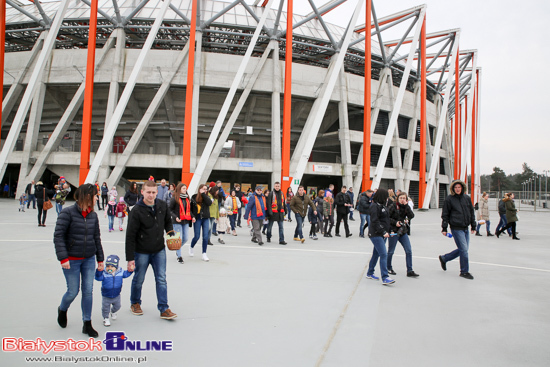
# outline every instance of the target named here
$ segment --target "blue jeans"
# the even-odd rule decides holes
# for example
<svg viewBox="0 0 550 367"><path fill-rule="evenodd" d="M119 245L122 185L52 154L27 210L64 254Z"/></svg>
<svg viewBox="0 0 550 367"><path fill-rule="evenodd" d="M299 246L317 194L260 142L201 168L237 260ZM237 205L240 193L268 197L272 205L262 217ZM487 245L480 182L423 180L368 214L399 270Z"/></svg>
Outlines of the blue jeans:
<svg viewBox="0 0 550 367"><path fill-rule="evenodd" d="M469 238L470 234L468 230L452 230L451 228L451 232L456 245L457 249L449 253L442 256L443 260L446 262L453 260L458 257L460 257L460 270L461 274L469 272L468 250L469 246Z"/></svg>
<svg viewBox="0 0 550 367"><path fill-rule="evenodd" d="M210 238L209 235L209 229L210 219L208 218L205 219L201 218L196 218L196 221L193 226L194 230L194 237L191 243L191 248L194 248L200 237L201 233L201 227L202 229L202 253L207 253L207 248L208 242Z"/></svg>
<svg viewBox="0 0 550 367"><path fill-rule="evenodd" d="M398 241L402 245L406 254L406 262L407 272L413 271L412 264L412 253L410 241L408 236L409 235L405 234L401 236L396 235L389 238L388 243L388 248L387 269L393 269L392 264L392 258Z"/></svg>
<svg viewBox="0 0 550 367"><path fill-rule="evenodd" d="M135 252L135 273L132 281L130 301L133 304L137 303L141 305L141 295L142 287L148 267L152 266L155 278L157 299L158 303L157 308L161 313L168 309L167 298L166 265L166 250L164 249L156 253L150 254L144 254Z"/></svg>
<svg viewBox="0 0 550 367"><path fill-rule="evenodd" d="M490 222L488 219L486 222L486 229L487 233L490 233ZM476 230L479 234L479 232L481 225L482 224L477 224L477 228Z"/></svg>
<svg viewBox="0 0 550 367"><path fill-rule="evenodd" d="M182 240L182 247L185 245L188 240L189 232L189 225L187 224L182 224L174 223L173 225L174 231L175 231L180 233L180 237ZM181 257L181 248L176 251L176 253L177 257Z"/></svg>
<svg viewBox="0 0 550 367"><path fill-rule="evenodd" d="M212 231L213 233L217 233L216 230L216 219L211 217L210 219L209 217L209 223L208 238L210 239L212 236Z"/></svg>
<svg viewBox="0 0 550 367"><path fill-rule="evenodd" d="M236 221L237 217L237 214L235 214L227 216L229 217L230 224L231 226L231 230L235 230Z"/></svg>
<svg viewBox="0 0 550 367"><path fill-rule="evenodd" d="M34 194L29 194L29 196L27 204L27 210L30 206L31 201L33 205L33 209L36 209L36 198Z"/></svg>
<svg viewBox="0 0 550 367"><path fill-rule="evenodd" d="M360 224L360 236L364 236L364 230L365 224L367 221L367 216L369 215L361 213L360 216L361 223Z"/></svg>
<svg viewBox="0 0 550 367"><path fill-rule="evenodd" d="M302 239L303 238L302 225L304 219L305 218L300 215L301 214L295 213L296 225L295 233L294 234L294 238L298 238Z"/></svg>
<svg viewBox="0 0 550 367"><path fill-rule="evenodd" d="M56 208L56 211L58 215L59 215L63 208L63 204L57 203L55 204Z"/></svg>
<svg viewBox="0 0 550 367"><path fill-rule="evenodd" d="M113 230L115 216L108 215L107 217L108 217L109 230Z"/></svg>
<svg viewBox="0 0 550 367"><path fill-rule="evenodd" d="M238 208L237 219L237 223L236 225L240 227L241 226L242 210L244 208L240 207L242 208Z"/></svg>
<svg viewBox="0 0 550 367"><path fill-rule="evenodd" d="M270 240L272 236L272 228L274 223L276 222L278 223L279 233L279 240L280 242L284 241L284 234L283 225L284 221L283 220L277 221L271 221L270 219L269 224L267 230L267 234L266 236L268 240Z"/></svg>
<svg viewBox="0 0 550 367"><path fill-rule="evenodd" d="M380 266L382 279L386 279L388 277L387 260L387 251L385 245L386 239L383 237L369 237L374 246L373 253L371 259L369 263L369 267L366 275L373 275L375 268L379 258L380 260Z"/></svg>
<svg viewBox="0 0 550 367"><path fill-rule="evenodd" d="M500 214L500 220L497 227L495 231L498 232L499 232L499 230L507 225L507 221L506 216L505 214ZM511 228L508 228L507 231L510 236L512 233L512 232Z"/></svg>
<svg viewBox="0 0 550 367"><path fill-rule="evenodd" d="M67 311L73 301L79 293L80 284L82 284L82 298L81 302L82 316L83 321L90 321L93 301L93 284L95 272L95 256L94 256L81 260L69 260L70 269L62 269L66 280L67 287L67 291L63 296L59 308L63 311Z"/></svg>
<svg viewBox="0 0 550 367"><path fill-rule="evenodd" d="M287 219L290 221L292 219L291 216L292 211L291 210L290 203L288 203L286 204L287 208L287 211L288 215Z"/></svg>

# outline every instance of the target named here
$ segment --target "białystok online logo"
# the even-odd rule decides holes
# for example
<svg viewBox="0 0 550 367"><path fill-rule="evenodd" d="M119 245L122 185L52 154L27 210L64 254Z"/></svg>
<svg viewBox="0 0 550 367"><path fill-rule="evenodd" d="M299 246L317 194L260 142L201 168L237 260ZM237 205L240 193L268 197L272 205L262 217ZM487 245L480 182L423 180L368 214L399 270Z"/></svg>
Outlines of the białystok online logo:
<svg viewBox="0 0 550 367"><path fill-rule="evenodd" d="M48 342L40 338L33 340L26 340L22 338L2 338L2 350L5 352L41 352L45 354L52 352L58 352L75 351L80 352L107 351L173 351L173 341L170 340L144 341L129 340L124 332L106 332L104 341L89 338L88 340L75 340L70 338L66 340L54 340ZM104 349L102 344L106 344Z"/></svg>

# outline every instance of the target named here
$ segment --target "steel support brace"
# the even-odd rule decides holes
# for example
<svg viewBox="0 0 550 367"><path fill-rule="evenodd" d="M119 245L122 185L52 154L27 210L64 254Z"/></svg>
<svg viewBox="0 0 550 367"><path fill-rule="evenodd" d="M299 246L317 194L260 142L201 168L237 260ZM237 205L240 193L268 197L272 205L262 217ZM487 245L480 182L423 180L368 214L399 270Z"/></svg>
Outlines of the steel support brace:
<svg viewBox="0 0 550 367"><path fill-rule="evenodd" d="M0 1L0 87L2 88L2 92L0 96L3 97L4 74L5 54L5 42L6 20L6 5L5 1ZM3 111L0 111L0 132L3 119Z"/></svg>
<svg viewBox="0 0 550 367"><path fill-rule="evenodd" d="M370 179L371 165L370 166L371 158L371 139L376 123L370 123L368 130L368 142L364 140L359 152L356 164L356 169L364 173L360 176L357 176L354 181L354 187L361 187L365 176L368 177L368 187L364 190L369 189L372 184L372 180ZM391 69L387 67L380 72L379 84L373 108L371 108L370 121L377 121L380 110L382 105L384 89L387 88L391 91L392 86L391 82L386 81L391 77ZM368 162L367 166L366 168L364 162ZM368 156L366 160L364 155ZM365 132L362 133L365 137ZM367 151L365 153L365 146Z"/></svg>
<svg viewBox="0 0 550 367"><path fill-rule="evenodd" d="M462 147L462 158L461 162L462 174L466 183L467 178L466 169L470 162L468 162L468 154L470 153L471 135L472 130L467 128L467 121L469 117L471 119L472 114L473 98L470 98L470 104L467 103L468 99L466 96L466 107L464 113L465 117L464 136ZM475 88L476 84L476 75L475 71L477 67L477 54L474 50L472 60L472 77L470 80L470 87L469 85L471 91L470 96L473 96L473 92Z"/></svg>
<svg viewBox="0 0 550 367"><path fill-rule="evenodd" d="M239 85L245 72L258 39L261 31L264 26L274 0L270 0L256 28L252 38L233 81L220 112L217 118L208 140L197 165L189 186L188 191L192 193L196 192L200 182L202 182L202 177L208 161L212 153L214 146L219 134Z"/></svg>
<svg viewBox="0 0 550 367"><path fill-rule="evenodd" d="M480 165L480 116L480 112L481 108L479 102L480 98L481 80L481 75L482 73L480 67L476 72L477 83L476 84L476 104L477 108L476 109L476 113L477 131L476 138L477 142L476 147L476 159L477 165L476 163L477 170L476 174L477 180L477 189L476 191L479 196L481 186Z"/></svg>
<svg viewBox="0 0 550 367"><path fill-rule="evenodd" d="M278 163L282 161L282 150L281 127L281 107L280 103L281 87L281 64L279 58L279 42L276 40L271 40L269 47L273 49L272 58L273 69L272 90L273 88L272 96L271 113L272 119L271 123L272 135L271 153L272 167L272 178L271 183L273 184L278 181L281 182L282 172L282 164ZM277 31L275 27L274 32ZM279 10L279 16L281 13Z"/></svg>
<svg viewBox="0 0 550 367"><path fill-rule="evenodd" d="M370 189L372 182L370 178L370 167L371 153L370 149L371 143L371 104L372 62L372 51L370 30L365 32L365 50L364 73L364 110L363 133L363 161L368 164L363 164L362 171L362 192ZM372 0L366 0L366 20L365 24L371 24L371 16ZM364 147L368 147L368 149L364 149Z"/></svg>
<svg viewBox="0 0 550 367"><path fill-rule="evenodd" d="M130 75L113 115L113 117L108 126L105 130L103 138L94 159L85 183L92 183L96 181L102 161L105 155L111 147L114 135L117 129L126 107L134 88L138 77L140 73L146 57L157 35L159 28L162 23L167 10L170 4L171 0L165 0L138 57L135 65Z"/></svg>
<svg viewBox="0 0 550 367"><path fill-rule="evenodd" d="M85 82L82 82L55 128L42 151L40 153L35 164L24 182L29 182L40 178L46 168L46 163L53 149L58 146L67 130L77 113L83 101L85 89ZM115 37L110 37L104 46L101 51L102 53L100 60L96 63L95 70L96 72L105 60L109 50L114 46L115 41Z"/></svg>
<svg viewBox="0 0 550 367"><path fill-rule="evenodd" d="M357 4L342 41L342 46L338 53L334 55L328 69L327 75L319 93L319 97L315 100L294 154L296 160L298 161L291 186L295 193L299 185L295 182L301 180L304 173L314 144L325 113L336 82L343 66L344 59L352 36L355 25L359 16L362 5L361 0Z"/></svg>
<svg viewBox="0 0 550 367"><path fill-rule="evenodd" d="M87 62L85 83L86 85L85 90L81 139L80 169L79 172L79 185L83 184L88 173L89 169L91 142L93 96L94 84L95 55L96 47L97 20L98 0L92 0L91 5L90 14L89 39L87 53Z"/></svg>
<svg viewBox="0 0 550 367"><path fill-rule="evenodd" d="M426 193L424 197L424 201L422 207L428 209L435 182L435 176L438 168L441 146L446 123L448 117L447 112L451 96L450 93L445 93L443 103L440 110L441 112L439 118L437 132L432 159L428 175L428 180L426 188ZM449 69L449 73L447 86L449 91L451 90L452 78L453 76L458 75L459 71L457 67L459 63L451 63ZM460 32L456 32L456 41L454 44L451 52L458 57L458 48ZM456 84L455 89L456 91Z"/></svg>
<svg viewBox="0 0 550 367"><path fill-rule="evenodd" d="M454 180L458 180L459 176L459 133L460 117L459 119L460 102L459 87L460 87L459 64L459 52L457 51L455 61L455 70L454 74L455 78L455 86L454 84L455 97L454 132L454 165L453 163L454 171ZM451 89L449 86L449 92ZM458 40L456 42L458 45Z"/></svg>
<svg viewBox="0 0 550 367"><path fill-rule="evenodd" d="M24 88L23 82L31 65L32 65L42 49L45 37L48 33L48 31L43 31L40 35L32 49L30 56L26 64L15 78L11 85L11 86L3 100L2 105L2 113L1 124L3 124L6 120L12 110L20 95Z"/></svg>
<svg viewBox="0 0 550 367"><path fill-rule="evenodd" d="M227 122L214 147L203 172L203 177L209 177L224 146L245 104L260 73L263 68L272 49L278 49L277 41L271 41L269 45L264 52L260 60L248 80L242 93ZM280 130L277 130L277 134L272 131L272 136L280 141ZM279 115L278 119L275 119L280 129L280 107L277 112ZM273 159L273 167L277 166L280 160ZM272 154L276 153L274 148L272 148ZM274 121L272 125L276 125ZM273 142L273 146L277 145ZM273 111L272 115L275 114ZM274 177L279 177L274 175Z"/></svg>
<svg viewBox="0 0 550 367"><path fill-rule="evenodd" d="M340 88L340 100L338 104L339 122L339 136L341 152L341 157L343 172L343 185L349 187L353 186L351 150L350 137L348 111L348 97L347 95L348 91L346 77L344 67L342 66L339 78Z"/></svg>
<svg viewBox="0 0 550 367"><path fill-rule="evenodd" d="M186 98L184 120L183 147L182 154L183 159L182 164L182 172L181 181L187 185L189 184L193 176L191 172L191 159L192 131L193 95L195 60L196 34L196 27L198 8L198 3L193 1L190 29L190 34L188 44L190 44L189 51L187 75L186 94Z"/></svg>
<svg viewBox="0 0 550 367"><path fill-rule="evenodd" d="M107 181L109 187L117 185L120 180L121 179L127 164L131 156L135 151L144 136L149 125L167 94L174 78L184 63L190 47L190 43L188 42L184 49L179 54L173 65L173 69L163 81L146 111L140 121L124 150L124 152L117 157L117 161Z"/></svg>
<svg viewBox="0 0 550 367"><path fill-rule="evenodd" d="M293 36L293 0L287 0L287 25L286 32L285 55L284 97L283 104L283 118L282 141L281 166L281 183L282 191L286 193L291 184L290 169L291 130L292 84L292 58Z"/></svg>
<svg viewBox="0 0 550 367"><path fill-rule="evenodd" d="M57 36L70 0L62 0L56 14L48 35L45 41L44 46L38 58L36 65L30 78L25 92L20 102L19 107L0 155L0 180L3 179L7 166L7 161L8 155L12 152L24 121L29 109L32 99L36 92L36 86L40 83L47 62L50 58Z"/></svg>
<svg viewBox="0 0 550 367"><path fill-rule="evenodd" d="M420 151L419 174L419 209L429 209L423 205L426 185L426 139L427 129L426 106L427 93L426 88L427 81L426 70L426 15L422 20L420 52L421 94L420 104L421 108L420 131Z"/></svg>
<svg viewBox="0 0 550 367"><path fill-rule="evenodd" d="M472 93L473 96L472 101L471 131L471 197L472 205L475 205L475 200L477 195L475 182L476 178L475 172L476 168L476 123L477 125L476 116L476 99L477 97L475 88Z"/></svg>
<svg viewBox="0 0 550 367"><path fill-rule="evenodd" d="M397 121L403 100L414 57L416 49L420 36L422 26L422 22L418 22L409 53L398 92L395 105L392 111L388 128L376 169L372 186L374 188L378 188L380 184L384 170L385 164L389 151L393 137L394 131L397 125ZM423 6L418 19L423 19L426 11L425 6Z"/></svg>

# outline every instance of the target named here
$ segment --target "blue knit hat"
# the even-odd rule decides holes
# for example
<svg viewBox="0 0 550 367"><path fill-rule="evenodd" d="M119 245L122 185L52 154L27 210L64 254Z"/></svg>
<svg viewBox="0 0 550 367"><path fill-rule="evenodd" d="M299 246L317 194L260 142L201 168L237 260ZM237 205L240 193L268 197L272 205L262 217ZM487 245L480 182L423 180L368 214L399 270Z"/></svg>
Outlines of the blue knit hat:
<svg viewBox="0 0 550 367"><path fill-rule="evenodd" d="M118 268L119 260L120 260L118 256L116 255L109 255L106 260L105 262L105 266L109 266L110 265L116 267L114 268Z"/></svg>

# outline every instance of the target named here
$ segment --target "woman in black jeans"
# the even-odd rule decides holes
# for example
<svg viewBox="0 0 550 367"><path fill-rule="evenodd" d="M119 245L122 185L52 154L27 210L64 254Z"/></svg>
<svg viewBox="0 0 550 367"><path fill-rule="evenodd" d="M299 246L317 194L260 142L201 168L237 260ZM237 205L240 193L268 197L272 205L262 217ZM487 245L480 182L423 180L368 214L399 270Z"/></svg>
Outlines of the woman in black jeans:
<svg viewBox="0 0 550 367"><path fill-rule="evenodd" d="M42 181L38 181L35 187L35 195L37 200L38 216L38 226L45 227L45 222L47 215L47 211L43 210L43 206L44 202L50 200L56 192L54 190L50 190L44 187Z"/></svg>
<svg viewBox="0 0 550 367"><path fill-rule="evenodd" d="M101 191L102 205L103 209L105 208L108 202L109 197L108 194L109 190L106 182L103 182L102 186L101 187Z"/></svg>

